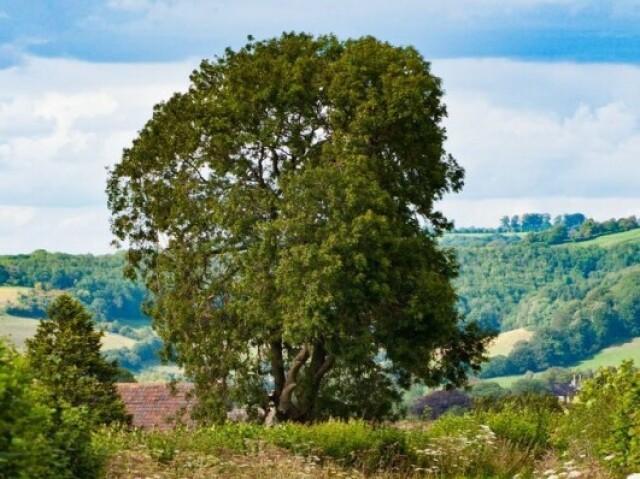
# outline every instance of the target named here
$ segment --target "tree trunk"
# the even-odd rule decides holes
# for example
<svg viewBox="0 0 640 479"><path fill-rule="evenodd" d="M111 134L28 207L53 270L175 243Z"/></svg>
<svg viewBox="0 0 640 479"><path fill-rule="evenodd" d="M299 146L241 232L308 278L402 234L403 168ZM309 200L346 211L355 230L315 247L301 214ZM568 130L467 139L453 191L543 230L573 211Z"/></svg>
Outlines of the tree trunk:
<svg viewBox="0 0 640 479"><path fill-rule="evenodd" d="M315 419L317 400L322 380L334 363L334 357L327 354L324 344L321 340L316 340L310 353L309 346L305 345L298 351L284 380L284 373L279 377L274 374L275 384L274 401L277 406L278 419L284 421L309 422ZM273 348L282 354L282 348ZM277 359L277 355L273 354L273 359ZM307 364L310 357L311 361Z"/></svg>
<svg viewBox="0 0 640 479"><path fill-rule="evenodd" d="M284 388L286 379L285 376L285 366L283 356L283 345L282 340L279 336L277 339L272 340L270 344L271 350L271 373L274 378L274 391L272 399L275 405L279 404L281 395Z"/></svg>
<svg viewBox="0 0 640 479"><path fill-rule="evenodd" d="M285 383L277 405L278 419L285 420L292 420L296 421L300 420L301 412L293 400L293 393L297 386L298 376L301 369L309 358L309 353L307 345L303 345L296 356L287 375Z"/></svg>

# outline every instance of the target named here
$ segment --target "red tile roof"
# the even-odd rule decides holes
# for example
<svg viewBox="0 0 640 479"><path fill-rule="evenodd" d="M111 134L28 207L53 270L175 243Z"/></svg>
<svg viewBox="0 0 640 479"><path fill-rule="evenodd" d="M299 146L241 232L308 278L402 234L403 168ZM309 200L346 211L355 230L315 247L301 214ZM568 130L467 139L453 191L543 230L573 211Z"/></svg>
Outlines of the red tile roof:
<svg viewBox="0 0 640 479"><path fill-rule="evenodd" d="M144 428L155 428L163 430L171 429L178 423L189 425L194 424L189 416L189 412L195 400L188 395L193 389L193 384L183 383L175 385L175 393L166 383L117 383L117 388L126 406L127 412L133 416L133 426Z"/></svg>

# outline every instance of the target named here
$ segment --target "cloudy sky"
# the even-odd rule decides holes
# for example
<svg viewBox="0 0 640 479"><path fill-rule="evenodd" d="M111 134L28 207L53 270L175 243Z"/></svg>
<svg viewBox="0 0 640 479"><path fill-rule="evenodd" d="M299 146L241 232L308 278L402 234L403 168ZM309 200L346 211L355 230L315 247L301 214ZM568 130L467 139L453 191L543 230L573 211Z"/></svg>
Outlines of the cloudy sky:
<svg viewBox="0 0 640 479"><path fill-rule="evenodd" d="M445 199L439 207L461 226L495 226L502 215L536 211L554 213L581 211L600 220L640 213L640 0L327 0L318 3L299 0L32 0L28 1L0 0L0 254L27 252L40 248L57 251L102 253L111 251L105 193L106 167L114 163L150 115L153 105L188 86L188 76L201 59L221 53L225 47L244 45L248 33L260 38L279 35L283 31L332 32L343 38L371 34L399 45L412 44L432 63L434 72L443 78L448 108L448 149L468 171L465 192Z"/></svg>

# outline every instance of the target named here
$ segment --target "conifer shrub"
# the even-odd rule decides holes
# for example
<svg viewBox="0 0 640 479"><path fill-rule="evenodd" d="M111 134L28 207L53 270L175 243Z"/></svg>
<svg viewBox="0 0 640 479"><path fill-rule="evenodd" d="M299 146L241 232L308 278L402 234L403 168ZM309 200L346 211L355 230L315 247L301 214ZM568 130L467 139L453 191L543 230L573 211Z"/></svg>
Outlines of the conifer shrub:
<svg viewBox="0 0 640 479"><path fill-rule="evenodd" d="M86 409L71 407L67 404L57 401L50 391L34 380L33 375L26 360L0 339L0 479L10 478L29 479L37 478L60 479L89 479L97 477L102 461L92 448L90 423Z"/></svg>
<svg viewBox="0 0 640 479"><path fill-rule="evenodd" d="M47 310L48 319L42 320L34 337L26 341L27 357L37 379L56 399L73 407L86 407L95 423L104 424L115 422L130 422L124 404L115 387L115 381L121 374L115 361L108 361L103 357L100 349L103 332L94 330L91 315L81 303L65 293L57 297Z"/></svg>

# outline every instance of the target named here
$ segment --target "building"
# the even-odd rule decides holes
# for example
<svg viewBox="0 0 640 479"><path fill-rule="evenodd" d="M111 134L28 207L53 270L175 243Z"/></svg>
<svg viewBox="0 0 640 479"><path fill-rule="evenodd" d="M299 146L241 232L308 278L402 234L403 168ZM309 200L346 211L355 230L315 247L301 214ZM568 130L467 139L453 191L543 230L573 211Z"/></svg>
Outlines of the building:
<svg viewBox="0 0 640 479"><path fill-rule="evenodd" d="M134 427L149 429L167 430L179 425L193 426L193 422L190 418L190 411L196 401L192 397L193 385L188 383L177 384L173 388L167 383L117 383L116 387L124 402L128 413L132 416L132 423Z"/></svg>

